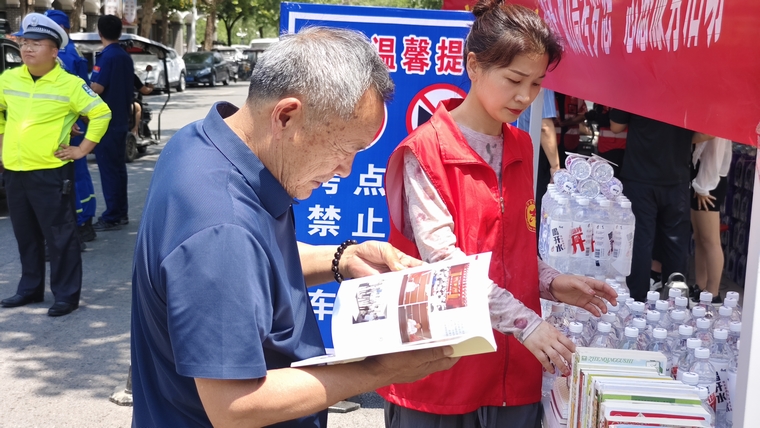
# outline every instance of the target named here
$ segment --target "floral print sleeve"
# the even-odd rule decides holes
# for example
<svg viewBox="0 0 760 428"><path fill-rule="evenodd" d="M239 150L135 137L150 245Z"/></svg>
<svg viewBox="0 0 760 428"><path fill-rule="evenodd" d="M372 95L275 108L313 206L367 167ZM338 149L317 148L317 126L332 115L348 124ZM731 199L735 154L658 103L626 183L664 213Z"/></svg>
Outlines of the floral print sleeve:
<svg viewBox="0 0 760 428"><path fill-rule="evenodd" d="M422 260L430 263L465 256L464 252L456 246L456 237L453 232L454 222L442 199L433 186L429 178L421 168L418 161L408 149L404 154L404 208L405 214L404 235L415 242L419 250ZM509 292L492 282L489 286L489 304L491 315L492 328L505 334L513 334L521 343L542 322L541 317L524 305Z"/></svg>

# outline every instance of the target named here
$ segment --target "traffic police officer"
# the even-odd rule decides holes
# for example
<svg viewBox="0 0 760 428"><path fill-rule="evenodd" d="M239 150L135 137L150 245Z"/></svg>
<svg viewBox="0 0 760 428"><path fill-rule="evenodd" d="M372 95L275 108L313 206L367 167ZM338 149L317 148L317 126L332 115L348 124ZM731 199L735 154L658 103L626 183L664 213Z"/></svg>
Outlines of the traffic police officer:
<svg viewBox="0 0 760 428"><path fill-rule="evenodd" d="M126 139L134 95L133 86L134 65L130 56L118 43L122 28L121 18L111 15L100 16L97 29L105 49L97 57L91 78L91 89L100 95L112 111L113 116L107 132L95 150L106 207L97 222L93 226L96 231L118 230L123 225L128 224L127 178L126 161Z"/></svg>
<svg viewBox="0 0 760 428"><path fill-rule="evenodd" d="M111 116L110 109L81 79L64 71L56 60L58 51L68 43L68 37L61 27L43 14L31 13L22 22L23 34L20 45L24 65L7 71L0 75L0 141L9 212L20 255L22 273L15 296L0 301L0 307L14 307L43 301L45 282L45 244L50 254L51 288L56 301L47 313L51 316L65 315L78 308L82 281L82 263L75 215L74 166L72 161L86 156L105 133ZM80 146L68 146L70 130L80 115L89 117L89 129Z"/></svg>
<svg viewBox="0 0 760 428"><path fill-rule="evenodd" d="M87 163L88 158L84 157L75 161L75 181L77 221L80 238L84 242L95 240L96 234L92 226L92 220L96 212L96 201L94 187ZM66 71L83 79L90 86L87 61L78 53L73 43L69 43L59 50L58 57ZM70 27L70 21L68 16L64 11L52 10L45 11L45 15L62 27L68 36ZM72 134L70 144L74 146L80 146L87 128L84 121L80 119L76 123L78 131Z"/></svg>

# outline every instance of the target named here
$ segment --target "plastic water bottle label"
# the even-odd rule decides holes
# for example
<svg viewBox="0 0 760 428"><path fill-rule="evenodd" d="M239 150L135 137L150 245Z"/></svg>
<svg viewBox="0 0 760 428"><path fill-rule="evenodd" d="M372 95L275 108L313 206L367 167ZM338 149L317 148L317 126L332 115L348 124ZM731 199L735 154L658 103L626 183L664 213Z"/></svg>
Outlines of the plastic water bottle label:
<svg viewBox="0 0 760 428"><path fill-rule="evenodd" d="M550 224L550 237L549 235L550 245L549 250L550 256L557 257L566 256L570 254L568 245L570 242L570 234L572 226L572 222L552 220Z"/></svg>
<svg viewBox="0 0 760 428"><path fill-rule="evenodd" d="M591 237L593 224L586 222L573 222L572 225L570 239L570 255L573 257L589 257L591 253Z"/></svg>
<svg viewBox="0 0 760 428"><path fill-rule="evenodd" d="M608 224L599 223L594 225L593 240L594 259L599 260L608 258L613 247L614 239L612 225Z"/></svg>
<svg viewBox="0 0 760 428"><path fill-rule="evenodd" d="M716 367L717 373L717 378L715 390L716 412L722 415L723 413L732 411L731 399L728 384L728 374L727 370L721 370Z"/></svg>

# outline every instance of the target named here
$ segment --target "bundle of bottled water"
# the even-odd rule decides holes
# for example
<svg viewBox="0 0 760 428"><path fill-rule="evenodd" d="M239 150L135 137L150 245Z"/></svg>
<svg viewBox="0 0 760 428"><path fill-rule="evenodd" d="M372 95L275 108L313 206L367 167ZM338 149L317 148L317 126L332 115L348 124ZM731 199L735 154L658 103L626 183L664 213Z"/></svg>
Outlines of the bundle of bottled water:
<svg viewBox="0 0 760 428"><path fill-rule="evenodd" d="M622 193L623 187L620 181L613 176L613 168L606 160L597 156L588 157L571 153L566 160L566 169L557 171L542 200L541 217L539 236L539 254L542 259L560 272L590 276L601 279L630 275L635 221L630 202Z"/></svg>
<svg viewBox="0 0 760 428"><path fill-rule="evenodd" d="M633 301L623 287L611 285L618 293L618 305L608 304L608 312L598 318L583 309L566 306L561 303L553 303L547 321L567 336L576 346L655 351L663 353L669 363L665 371L675 379L702 389L704 403L714 412L715 417L713 426L719 428L732 427L732 411L731 398L736 390L736 382L742 322L742 313L738 292L728 292L722 306L718 308L712 305L713 294L703 291L700 296L700 303L689 309L688 299L677 289L671 289L668 300L660 300L659 292L648 292L646 303ZM545 385L552 380L545 377Z"/></svg>

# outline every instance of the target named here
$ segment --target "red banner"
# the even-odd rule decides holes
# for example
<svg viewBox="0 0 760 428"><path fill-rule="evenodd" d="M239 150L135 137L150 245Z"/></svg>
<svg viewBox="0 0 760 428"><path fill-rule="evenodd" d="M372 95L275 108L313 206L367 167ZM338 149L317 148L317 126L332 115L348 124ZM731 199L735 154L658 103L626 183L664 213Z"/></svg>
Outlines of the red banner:
<svg viewBox="0 0 760 428"><path fill-rule="evenodd" d="M566 53L558 68L547 76L545 86L560 92L680 126L746 144L760 146L760 0L513 0L538 11L544 19L563 39ZM444 0L444 9L455 10L470 9L474 1L460 0Z"/></svg>

